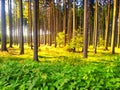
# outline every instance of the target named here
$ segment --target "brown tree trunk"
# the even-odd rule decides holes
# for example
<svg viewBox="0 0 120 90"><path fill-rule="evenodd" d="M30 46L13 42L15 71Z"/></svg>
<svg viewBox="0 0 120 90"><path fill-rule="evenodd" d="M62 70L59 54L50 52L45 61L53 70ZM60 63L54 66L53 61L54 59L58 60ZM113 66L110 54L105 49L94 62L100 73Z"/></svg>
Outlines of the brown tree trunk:
<svg viewBox="0 0 120 90"><path fill-rule="evenodd" d="M98 0L96 0L95 9L94 24L94 53L96 53L97 47L98 34Z"/></svg>
<svg viewBox="0 0 120 90"><path fill-rule="evenodd" d="M110 17L110 0L109 0L107 4L107 9L106 20L106 24L105 37L105 50L108 50L108 43L109 31L109 23L110 19L109 21Z"/></svg>
<svg viewBox="0 0 120 90"><path fill-rule="evenodd" d="M118 49L120 46L120 0L119 1L119 11L118 20L119 18L118 27L118 34L117 45Z"/></svg>
<svg viewBox="0 0 120 90"><path fill-rule="evenodd" d="M9 14L9 24L10 36L10 47L12 47L13 42L13 38L12 25L12 9L11 0L8 0L8 5L9 9L8 7L9 12L8 10Z"/></svg>
<svg viewBox="0 0 120 90"><path fill-rule="evenodd" d="M117 4L117 0L114 0L114 6L113 17L112 30L111 45L111 53L114 54L115 52L115 37L116 25L116 15L117 11L116 13Z"/></svg>
<svg viewBox="0 0 120 90"><path fill-rule="evenodd" d="M67 38L66 40L67 28L66 21L67 15L67 11L66 4L66 0L64 0L63 3L63 26L64 38L64 46L66 46Z"/></svg>
<svg viewBox="0 0 120 90"><path fill-rule="evenodd" d="M72 16L72 6L70 1L69 0L68 7L68 21L67 25L68 23L67 27L68 25L67 29L68 27L67 31L68 29L67 35L68 33L68 38L69 44L72 37L72 28L71 30L72 26L72 18L71 20Z"/></svg>
<svg viewBox="0 0 120 90"><path fill-rule="evenodd" d="M24 54L24 42L23 29L23 9L22 0L19 0L19 4L20 14L20 38L19 36L20 40L20 54Z"/></svg>
<svg viewBox="0 0 120 90"><path fill-rule="evenodd" d="M32 17L31 4L31 0L29 0L28 3L28 44L31 48L32 49L33 49L32 40Z"/></svg>
<svg viewBox="0 0 120 90"><path fill-rule="evenodd" d="M45 14L47 13L44 12L43 22L44 26L43 25L44 31L44 45L46 45L47 41L47 34L46 36L47 32L46 34L47 27L46 23L47 25L46 18L47 18Z"/></svg>
<svg viewBox="0 0 120 90"><path fill-rule="evenodd" d="M6 19L5 6L5 0L1 0L1 20L2 34L2 38L1 42L2 40L1 49L2 51L6 51L7 50L6 45Z"/></svg>
<svg viewBox="0 0 120 90"><path fill-rule="evenodd" d="M88 30L87 26L88 28L87 23L87 10L88 0L84 0L84 37L83 46L84 44L83 51L83 57L86 58L87 58L88 54L87 56L88 46Z"/></svg>
<svg viewBox="0 0 120 90"><path fill-rule="evenodd" d="M38 42L37 38L38 40L37 35L37 28L38 30L37 26L37 21L38 23L37 19L38 21L37 16L38 13L37 10L38 6L37 8L38 5L36 4L40 1L36 0L34 0L33 3L34 17L33 22L34 36L34 55L33 59L36 61L38 61Z"/></svg>

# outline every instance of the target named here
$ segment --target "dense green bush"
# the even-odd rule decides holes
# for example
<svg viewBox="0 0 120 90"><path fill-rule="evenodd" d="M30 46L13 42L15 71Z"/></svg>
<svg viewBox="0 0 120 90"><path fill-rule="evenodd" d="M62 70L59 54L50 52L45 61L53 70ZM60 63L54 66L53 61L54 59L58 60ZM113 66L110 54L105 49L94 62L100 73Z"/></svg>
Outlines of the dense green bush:
<svg viewBox="0 0 120 90"><path fill-rule="evenodd" d="M77 64L76 65L72 63L72 60L70 60L70 63L68 63L69 61L65 60L65 62L43 63L32 62L30 61L20 63L20 62L13 61L9 61L1 62L0 65L0 90L23 90L27 89L32 90L87 90L85 89L94 90L107 90L105 89L114 90L119 90L120 88L120 59L118 58L113 61L115 62L107 63L97 63L99 62L89 63L91 62L82 63L77 60L76 61ZM75 58L73 58L73 60L74 62L75 60Z"/></svg>

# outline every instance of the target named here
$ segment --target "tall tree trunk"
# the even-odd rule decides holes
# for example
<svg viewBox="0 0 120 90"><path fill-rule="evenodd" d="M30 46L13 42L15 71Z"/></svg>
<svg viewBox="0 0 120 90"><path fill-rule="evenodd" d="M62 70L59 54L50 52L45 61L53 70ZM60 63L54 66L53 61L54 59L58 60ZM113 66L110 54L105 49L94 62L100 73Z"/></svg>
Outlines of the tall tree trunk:
<svg viewBox="0 0 120 90"><path fill-rule="evenodd" d="M33 22L34 36L34 55L33 59L36 61L38 61L38 41L37 38L38 40L37 35L37 28L38 30L37 26L37 22L38 18L37 20L37 14L38 14L37 10L38 6L37 8L37 4L39 1L38 0L34 0L33 2L33 6L34 10L33 8L34 12L34 17Z"/></svg>
<svg viewBox="0 0 120 90"><path fill-rule="evenodd" d="M63 3L63 26L64 38L64 46L66 46L66 41L67 43L66 39L67 29L66 24L67 12L66 4L66 0L64 0Z"/></svg>
<svg viewBox="0 0 120 90"><path fill-rule="evenodd" d="M14 38L15 36L15 45L18 45L18 17L17 10L18 6L16 2L15 5L15 32L14 30L15 34Z"/></svg>
<svg viewBox="0 0 120 90"><path fill-rule="evenodd" d="M40 9L39 4L39 0L37 2L37 36L38 40L37 38L38 42L38 48L40 45L40 16L39 18L40 14ZM42 26L42 23L41 24Z"/></svg>
<svg viewBox="0 0 120 90"><path fill-rule="evenodd" d="M112 28L112 32L111 45L111 53L114 54L115 52L115 37L116 25L116 15L117 11L116 13L117 4L117 0L114 0L114 5L113 18Z"/></svg>
<svg viewBox="0 0 120 90"><path fill-rule="evenodd" d="M118 20L119 18L118 27L118 34L117 45L118 49L120 46L120 0L119 1L119 11Z"/></svg>
<svg viewBox="0 0 120 90"><path fill-rule="evenodd" d="M94 53L96 53L97 47L98 34L98 0L96 0L95 9L94 24Z"/></svg>
<svg viewBox="0 0 120 90"><path fill-rule="evenodd" d="M75 23L76 25L76 21L75 10L75 0L73 0L73 38L75 38L76 32L76 26Z"/></svg>
<svg viewBox="0 0 120 90"><path fill-rule="evenodd" d="M83 57L86 58L87 58L88 54L87 56L88 46L88 34L87 21L87 10L88 0L84 0L84 39L83 46L84 44L83 53Z"/></svg>
<svg viewBox="0 0 120 90"><path fill-rule="evenodd" d="M22 0L19 0L19 4L20 14L20 38L19 36L20 40L20 54L24 54L24 42L23 29L23 9Z"/></svg>
<svg viewBox="0 0 120 90"><path fill-rule="evenodd" d="M75 12L76 14L75 5L75 0L73 0L73 33L72 38L73 36L73 42L75 42L76 30L76 17ZM75 51L75 46L73 49L74 53Z"/></svg>
<svg viewBox="0 0 120 90"><path fill-rule="evenodd" d="M47 25L45 24L47 24L46 19L47 18L45 14L47 13L44 12L43 22L44 26L43 25L44 31L44 45L46 45L47 41L47 37L46 33L47 29Z"/></svg>
<svg viewBox="0 0 120 90"><path fill-rule="evenodd" d="M9 12L8 10L9 14L9 24L10 36L10 47L12 47L13 42L13 38L12 25L12 9L11 0L8 0L8 4L9 10L8 8Z"/></svg>
<svg viewBox="0 0 120 90"><path fill-rule="evenodd" d="M1 20L2 34L2 38L1 42L2 40L1 49L2 51L6 51L7 50L6 45L6 19L5 6L5 0L1 0Z"/></svg>
<svg viewBox="0 0 120 90"><path fill-rule="evenodd" d="M54 44L56 48L57 43L56 45L56 22L57 24L56 17L56 13L57 9L56 11L54 3L53 1L53 18L54 28L54 32L53 30L54 36L53 35L54 40Z"/></svg>
<svg viewBox="0 0 120 90"><path fill-rule="evenodd" d="M110 0L109 0L107 4L107 9L106 20L106 24L105 37L105 50L108 50L108 43L109 31L109 23L110 19L109 21L110 17Z"/></svg>
<svg viewBox="0 0 120 90"><path fill-rule="evenodd" d="M72 16L72 6L70 0L69 0L68 5L68 23L67 24L68 28L67 26L68 33L67 31L68 37L68 38L69 44L72 37L71 33L72 35L72 18L71 20Z"/></svg>
<svg viewBox="0 0 120 90"><path fill-rule="evenodd" d="M29 0L28 3L28 44L31 48L32 50L32 17L31 4L31 0Z"/></svg>
<svg viewBox="0 0 120 90"><path fill-rule="evenodd" d="M59 30L59 8L57 3L56 14L56 26L55 35L55 39ZM55 40L55 48L57 46L57 42Z"/></svg>

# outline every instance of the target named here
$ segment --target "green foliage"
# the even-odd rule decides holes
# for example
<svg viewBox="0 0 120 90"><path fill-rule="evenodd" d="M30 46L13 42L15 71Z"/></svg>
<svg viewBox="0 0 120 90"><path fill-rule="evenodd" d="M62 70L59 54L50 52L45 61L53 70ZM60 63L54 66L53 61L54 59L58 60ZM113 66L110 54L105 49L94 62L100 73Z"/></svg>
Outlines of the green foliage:
<svg viewBox="0 0 120 90"><path fill-rule="evenodd" d="M63 32L59 32L57 35L56 40L58 46L60 47L64 45L64 38L65 34Z"/></svg>
<svg viewBox="0 0 120 90"><path fill-rule="evenodd" d="M98 46L104 46L104 44L105 40L104 40L100 37L98 41L99 41L98 44Z"/></svg>
<svg viewBox="0 0 120 90"><path fill-rule="evenodd" d="M114 62L110 62L106 63L98 62L87 62L83 63L83 61L77 58L73 58L72 56L68 58L59 58L61 59L65 59L65 61L64 62L60 62L48 63L49 62L44 63L40 62L40 63L29 61L21 63L16 61L10 61L0 62L0 90L43 90L119 90L120 88L120 57L118 57L113 60L110 60ZM75 64L76 62L76 66Z"/></svg>
<svg viewBox="0 0 120 90"><path fill-rule="evenodd" d="M76 36L70 40L70 42L68 44L68 48L73 49L74 48L78 48L78 49L83 46L83 36L81 36L79 30L76 31Z"/></svg>

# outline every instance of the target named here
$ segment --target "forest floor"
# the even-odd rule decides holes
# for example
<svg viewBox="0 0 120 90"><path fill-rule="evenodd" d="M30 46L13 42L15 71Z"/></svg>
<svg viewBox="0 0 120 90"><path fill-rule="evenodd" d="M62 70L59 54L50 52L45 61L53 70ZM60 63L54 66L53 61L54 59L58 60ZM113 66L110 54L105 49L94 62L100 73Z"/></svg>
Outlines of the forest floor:
<svg viewBox="0 0 120 90"><path fill-rule="evenodd" d="M30 49L30 47L25 46L25 54L20 56L19 51L19 47L17 46L13 46L13 48L8 48L8 52L1 52L0 50L0 90L23 90L27 89L34 90L73 90L83 90L87 89L91 90L112 89L116 90L120 89L120 49L116 48L116 54L110 54L110 50L105 51L102 47L98 47L97 54L94 54L93 49L93 47L89 47L88 58L83 60L82 56L82 52L75 52L77 53L69 52L65 49L67 48L56 48L48 46L41 46L41 48L39 48L39 63L37 62L33 62L33 50Z"/></svg>

